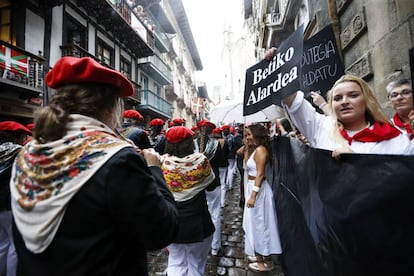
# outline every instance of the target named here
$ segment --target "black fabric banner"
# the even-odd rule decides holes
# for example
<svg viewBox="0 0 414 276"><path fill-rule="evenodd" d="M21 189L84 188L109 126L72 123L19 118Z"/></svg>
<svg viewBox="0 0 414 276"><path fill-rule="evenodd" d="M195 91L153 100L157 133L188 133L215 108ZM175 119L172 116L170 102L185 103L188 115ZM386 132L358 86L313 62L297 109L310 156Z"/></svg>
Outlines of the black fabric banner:
<svg viewBox="0 0 414 276"><path fill-rule="evenodd" d="M300 80L301 76L300 69L300 61L302 57L303 41L303 26L301 26L281 44L272 60L263 60L255 65L247 69L244 94L244 104L243 115L246 116L257 112L273 104L279 104L283 98L291 94L300 89Z"/></svg>
<svg viewBox="0 0 414 276"><path fill-rule="evenodd" d="M309 95L311 91L320 91L324 98L335 82L338 79L344 74L344 68L340 54L338 50L335 37L331 23L316 34L304 42L303 50L303 54L301 62L302 82L301 90L305 93L305 98Z"/></svg>
<svg viewBox="0 0 414 276"><path fill-rule="evenodd" d="M302 152L304 158L298 163L286 154L293 156L289 143L284 145L276 140L273 145L277 147L274 151L275 158L273 184L277 209L279 228L283 250L282 264L286 276L303 276L310 275L315 276L410 275L414 269L414 264L411 259L414 254L414 156L379 155L363 154L342 154L340 162L333 159L330 151L311 149Z"/></svg>

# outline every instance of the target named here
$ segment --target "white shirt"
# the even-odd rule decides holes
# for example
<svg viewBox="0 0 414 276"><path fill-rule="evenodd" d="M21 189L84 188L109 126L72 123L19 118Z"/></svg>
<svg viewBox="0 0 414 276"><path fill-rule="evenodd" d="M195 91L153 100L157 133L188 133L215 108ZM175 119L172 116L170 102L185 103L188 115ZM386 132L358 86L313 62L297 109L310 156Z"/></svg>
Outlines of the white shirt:
<svg viewBox="0 0 414 276"><path fill-rule="evenodd" d="M334 139L334 130L335 122L333 117L320 114L315 110L309 102L305 100L303 92L298 91L296 96L291 106L287 108L293 122L300 131L308 140L311 146L315 148L323 149L332 151L341 147L343 145ZM377 154L390 154L409 155L414 154L414 143L410 142L406 134L403 134L391 139L378 142L366 142L352 141L352 144L348 146L356 153Z"/></svg>

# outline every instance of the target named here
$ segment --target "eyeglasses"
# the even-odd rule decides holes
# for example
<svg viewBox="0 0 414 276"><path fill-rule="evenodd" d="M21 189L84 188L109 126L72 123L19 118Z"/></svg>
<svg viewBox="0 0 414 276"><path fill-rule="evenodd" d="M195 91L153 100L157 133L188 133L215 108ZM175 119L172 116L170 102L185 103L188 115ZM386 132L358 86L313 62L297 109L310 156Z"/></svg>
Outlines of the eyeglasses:
<svg viewBox="0 0 414 276"><path fill-rule="evenodd" d="M391 99L395 99L400 95L405 98L407 98L412 94L412 90L408 89L406 89L402 90L400 93L394 92L393 92L388 96L390 100Z"/></svg>

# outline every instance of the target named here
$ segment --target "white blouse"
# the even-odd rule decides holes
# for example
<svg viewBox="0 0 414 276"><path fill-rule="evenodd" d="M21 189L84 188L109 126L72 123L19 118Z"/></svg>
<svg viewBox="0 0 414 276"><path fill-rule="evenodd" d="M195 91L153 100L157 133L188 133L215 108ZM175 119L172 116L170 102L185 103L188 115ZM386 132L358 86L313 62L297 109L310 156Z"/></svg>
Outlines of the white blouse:
<svg viewBox="0 0 414 276"><path fill-rule="evenodd" d="M335 140L333 135L334 131L335 121L332 116L327 116L318 113L312 105L306 100L305 101L303 92L298 91L296 96L291 106L287 108L293 122L299 130L308 140L311 146L315 148L323 149L332 151L343 146L339 142ZM414 142L410 141L406 134L403 134L391 139L378 142L362 142L353 140L350 147L355 153L378 154L390 154L409 155L414 154Z"/></svg>

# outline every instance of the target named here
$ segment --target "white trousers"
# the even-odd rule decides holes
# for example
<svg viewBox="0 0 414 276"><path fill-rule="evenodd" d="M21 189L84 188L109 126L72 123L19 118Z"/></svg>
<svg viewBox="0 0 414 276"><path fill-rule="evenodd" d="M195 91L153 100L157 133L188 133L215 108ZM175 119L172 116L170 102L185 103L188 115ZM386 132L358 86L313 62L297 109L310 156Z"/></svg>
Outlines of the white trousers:
<svg viewBox="0 0 414 276"><path fill-rule="evenodd" d="M206 191L206 196L208 207L212 220L213 223L215 227L215 231L213 235L213 239L211 244L211 248L214 250L218 251L221 247L221 204L220 206L221 200L221 186L217 186L213 191Z"/></svg>
<svg viewBox="0 0 414 276"><path fill-rule="evenodd" d="M228 159L228 163L229 163L228 167L227 176L227 185L229 189L232 189L233 187L233 181L236 165L236 160L234 159Z"/></svg>
<svg viewBox="0 0 414 276"><path fill-rule="evenodd" d="M227 172L228 168L226 167L220 167L219 170L219 174L221 186L221 207L224 207L225 205L225 200L226 192L228 189L226 181L227 177Z"/></svg>
<svg viewBox="0 0 414 276"><path fill-rule="evenodd" d="M12 230L12 211L1 211L0 214L0 275L12 276L16 276L17 262L17 256L15 248L13 241Z"/></svg>
<svg viewBox="0 0 414 276"><path fill-rule="evenodd" d="M211 243L213 235L211 235L205 239L201 242L192 243L184 244L173 243L168 246L169 254L168 260L167 275L170 276L204 276L204 273L208 255L211 247Z"/></svg>

